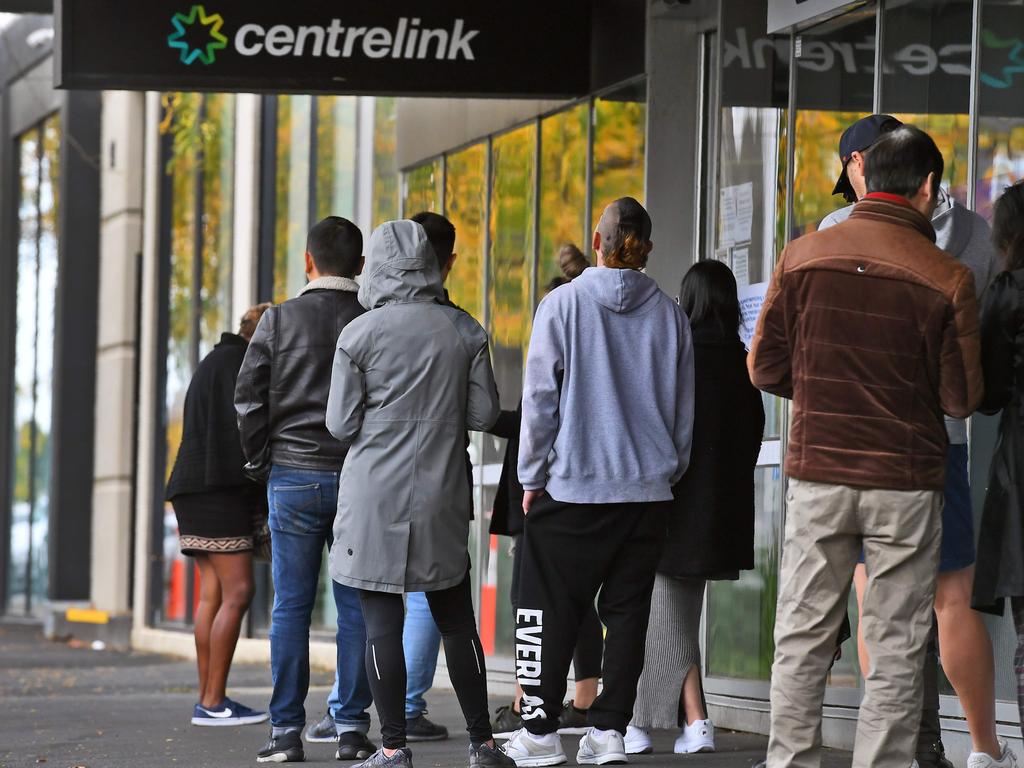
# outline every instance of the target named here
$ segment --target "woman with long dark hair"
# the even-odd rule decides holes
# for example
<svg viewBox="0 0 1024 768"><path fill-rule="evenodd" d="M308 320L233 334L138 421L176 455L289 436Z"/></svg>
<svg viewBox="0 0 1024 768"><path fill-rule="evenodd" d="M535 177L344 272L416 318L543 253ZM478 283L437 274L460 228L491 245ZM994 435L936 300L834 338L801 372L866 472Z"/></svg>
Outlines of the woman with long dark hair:
<svg viewBox="0 0 1024 768"><path fill-rule="evenodd" d="M683 279L678 302L690 321L694 347L695 388L693 441L689 469L673 489L674 506L653 592L643 674L640 679L632 723L625 738L628 753L650 752L649 728L682 728L673 748L676 753L710 752L715 750L713 727L705 709L700 680L699 626L706 580L739 578L739 571L754 568L754 470L760 449L765 419L761 396L750 382L746 364L746 351L739 337L741 318L735 278L727 266L719 261L703 261L693 266Z"/></svg>
<svg viewBox="0 0 1024 768"><path fill-rule="evenodd" d="M1024 722L1024 181L1019 181L1006 190L995 206L993 225L993 242L1004 257L1004 271L995 280L987 292L982 315L982 362L985 381L985 399L981 410L992 415L1002 409L998 440L992 462L978 542L977 563L974 581L974 606L1002 614L1004 598L1010 599L1017 639L1015 667L1018 684L1018 705Z"/></svg>

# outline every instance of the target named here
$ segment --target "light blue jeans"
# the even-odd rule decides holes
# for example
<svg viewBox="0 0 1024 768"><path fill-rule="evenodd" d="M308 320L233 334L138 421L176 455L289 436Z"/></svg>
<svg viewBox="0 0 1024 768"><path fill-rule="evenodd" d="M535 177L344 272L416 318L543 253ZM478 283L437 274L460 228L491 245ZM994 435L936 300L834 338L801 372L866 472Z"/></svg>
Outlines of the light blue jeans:
<svg viewBox="0 0 1024 768"><path fill-rule="evenodd" d="M406 614L403 635L403 643L407 672L406 719L414 718L428 711L424 697L432 686L441 640L441 636L432 616L424 593L409 593L406 597ZM334 684L328 700L328 708L333 716L340 704L338 692L339 680L336 672Z"/></svg>

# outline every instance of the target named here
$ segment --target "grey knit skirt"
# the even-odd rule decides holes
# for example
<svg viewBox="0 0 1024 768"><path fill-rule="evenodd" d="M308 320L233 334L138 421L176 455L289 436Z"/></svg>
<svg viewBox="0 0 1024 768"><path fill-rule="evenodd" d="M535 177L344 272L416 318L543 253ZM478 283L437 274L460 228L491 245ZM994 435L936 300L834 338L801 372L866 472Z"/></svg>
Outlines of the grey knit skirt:
<svg viewBox="0 0 1024 768"><path fill-rule="evenodd" d="M691 667L700 664L699 629L706 581L701 579L676 579L657 574L653 591L650 618L646 643L644 667L638 686L632 725L646 729L671 729L681 726L681 696L683 682Z"/></svg>

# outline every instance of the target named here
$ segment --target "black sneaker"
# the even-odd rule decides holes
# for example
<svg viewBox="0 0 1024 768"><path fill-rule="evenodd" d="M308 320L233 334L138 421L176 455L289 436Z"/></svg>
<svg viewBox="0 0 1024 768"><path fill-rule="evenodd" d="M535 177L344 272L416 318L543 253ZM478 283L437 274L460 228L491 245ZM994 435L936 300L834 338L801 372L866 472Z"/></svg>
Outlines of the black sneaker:
<svg viewBox="0 0 1024 768"><path fill-rule="evenodd" d="M338 739L338 735L333 717L329 710L318 723L309 725L306 729L304 735L305 741L309 743L335 743Z"/></svg>
<svg viewBox="0 0 1024 768"><path fill-rule="evenodd" d="M941 741L937 741L928 748L917 752L916 759L920 768L955 768L945 755L944 746Z"/></svg>
<svg viewBox="0 0 1024 768"><path fill-rule="evenodd" d="M520 713L516 712L511 705L505 705L500 707L496 710L494 718L491 723L493 733L495 738L500 738L505 739L510 738L512 734L523 727L523 722Z"/></svg>
<svg viewBox="0 0 1024 768"><path fill-rule="evenodd" d="M365 734L351 731L340 734L337 738L338 748L336 754L336 760L365 760L371 757L377 748L368 738Z"/></svg>
<svg viewBox="0 0 1024 768"><path fill-rule="evenodd" d="M572 699L564 704L559 720L558 734L563 735L581 735L587 733L589 727L587 721L587 716L588 710L582 710L575 707Z"/></svg>
<svg viewBox="0 0 1024 768"><path fill-rule="evenodd" d="M429 720L423 713L413 718L406 718L406 737L408 742L438 741L447 739L449 735L448 730L445 726L437 724Z"/></svg>
<svg viewBox="0 0 1024 768"><path fill-rule="evenodd" d="M304 762L304 754L302 742L299 730L287 732L279 736L272 736L264 748L257 753L256 762L261 763Z"/></svg>
<svg viewBox="0 0 1024 768"><path fill-rule="evenodd" d="M517 765L515 761L499 749L490 747L485 744L475 745L471 744L469 748L469 768L513 768Z"/></svg>
<svg viewBox="0 0 1024 768"><path fill-rule="evenodd" d="M385 756L383 749L378 750L371 755L362 763L358 764L355 768L413 768L411 749L405 748L399 749L390 757Z"/></svg>

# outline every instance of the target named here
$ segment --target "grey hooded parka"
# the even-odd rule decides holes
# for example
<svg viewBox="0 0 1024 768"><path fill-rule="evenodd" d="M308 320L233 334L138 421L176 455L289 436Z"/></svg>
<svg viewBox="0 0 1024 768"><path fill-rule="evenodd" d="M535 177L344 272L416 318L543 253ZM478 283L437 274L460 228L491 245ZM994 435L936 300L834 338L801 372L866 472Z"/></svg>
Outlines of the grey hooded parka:
<svg viewBox="0 0 1024 768"><path fill-rule="evenodd" d="M437 260L421 226L413 221L393 221L376 228L369 239L358 301L370 311L349 323L338 338L326 415L326 427L348 450L341 477L330 564L331 577L339 583L366 590L395 593L439 590L460 584L468 569L469 498L466 493L465 431L491 428L499 413L499 402L491 366L486 332L469 314L441 303L444 297Z"/></svg>

